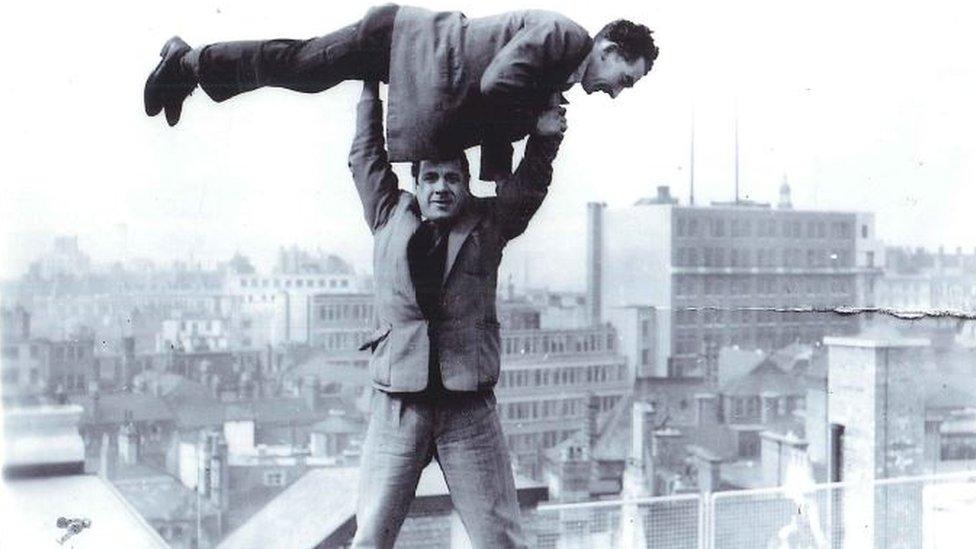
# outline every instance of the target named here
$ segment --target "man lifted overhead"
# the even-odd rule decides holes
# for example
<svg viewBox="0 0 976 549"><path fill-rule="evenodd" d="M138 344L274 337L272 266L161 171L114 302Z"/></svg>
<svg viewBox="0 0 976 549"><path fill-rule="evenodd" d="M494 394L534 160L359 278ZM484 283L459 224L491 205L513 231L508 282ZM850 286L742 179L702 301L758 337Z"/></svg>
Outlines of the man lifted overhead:
<svg viewBox="0 0 976 549"><path fill-rule="evenodd" d="M459 12L434 12L421 8L389 4L370 9L362 20L323 36L305 40L284 39L228 42L192 48L177 36L167 41L162 50L162 59L146 82L144 96L146 113L153 117L163 110L170 125L178 124L184 100L198 84L216 102L224 101L238 94L266 86L281 87L305 93L322 92L345 80L378 80L389 84L387 129L389 160L395 162L451 157L459 149L482 145L480 179L495 181L511 173L512 144L529 134L540 113L566 100L560 94L579 83L588 95L600 90L614 98L650 71L659 52L648 28L623 19L608 23L592 39L584 28L561 14L535 9L469 19Z"/></svg>

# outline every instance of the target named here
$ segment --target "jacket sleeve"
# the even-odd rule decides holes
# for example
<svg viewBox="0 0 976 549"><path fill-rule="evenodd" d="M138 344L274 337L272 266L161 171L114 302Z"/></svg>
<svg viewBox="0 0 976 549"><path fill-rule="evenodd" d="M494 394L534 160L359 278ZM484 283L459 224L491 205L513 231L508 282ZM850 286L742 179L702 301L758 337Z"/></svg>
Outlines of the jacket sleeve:
<svg viewBox="0 0 976 549"><path fill-rule="evenodd" d="M363 99L357 105L357 127L348 162L359 195L363 206L366 222L374 233L386 223L397 201L399 193L398 179L389 163L383 135L382 114L382 103L377 99Z"/></svg>
<svg viewBox="0 0 976 549"><path fill-rule="evenodd" d="M583 51L591 42L585 30L574 22L556 13L544 20L525 26L496 54L481 77L480 88L482 95L490 102L507 104L517 107L539 107L533 103L547 100L551 92L552 82L545 81L548 72L572 59L582 58Z"/></svg>
<svg viewBox="0 0 976 549"><path fill-rule="evenodd" d="M509 177L497 182L496 191L496 198L494 202L495 216L503 237L507 240L514 239L523 233L529 222L541 205L546 196L553 173L552 166L563 136L541 136L531 135L527 141L524 156L515 172Z"/></svg>

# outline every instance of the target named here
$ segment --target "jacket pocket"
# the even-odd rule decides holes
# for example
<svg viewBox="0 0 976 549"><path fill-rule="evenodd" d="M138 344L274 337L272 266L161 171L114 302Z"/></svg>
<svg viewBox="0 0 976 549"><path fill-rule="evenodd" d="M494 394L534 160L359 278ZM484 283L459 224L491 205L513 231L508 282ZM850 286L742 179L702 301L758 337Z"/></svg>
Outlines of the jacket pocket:
<svg viewBox="0 0 976 549"><path fill-rule="evenodd" d="M360 347L360 351L368 349L372 352L369 362L370 375L374 383L384 386L389 386L391 382L391 351L389 342L391 338L392 329L392 325L387 325L376 331L364 345Z"/></svg>
<svg viewBox="0 0 976 549"><path fill-rule="evenodd" d="M387 338L388 338L393 326L388 324L379 328L373 332L370 336L357 350L362 351L369 350L371 353L375 351L379 344Z"/></svg>

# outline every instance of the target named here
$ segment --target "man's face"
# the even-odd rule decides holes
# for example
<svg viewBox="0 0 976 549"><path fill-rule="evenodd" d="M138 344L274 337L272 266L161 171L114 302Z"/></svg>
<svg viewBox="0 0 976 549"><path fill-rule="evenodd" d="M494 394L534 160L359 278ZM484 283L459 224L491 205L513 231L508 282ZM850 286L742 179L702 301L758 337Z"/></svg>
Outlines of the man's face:
<svg viewBox="0 0 976 549"><path fill-rule="evenodd" d="M629 62L620 54L619 46L612 42L603 40L594 46L589 63L582 78L581 84L587 94L601 91L615 98L625 89L633 86L647 71L647 63L645 58L637 57L635 61Z"/></svg>
<svg viewBox="0 0 976 549"><path fill-rule="evenodd" d="M416 183L416 194L423 217L433 221L445 221L456 217L462 210L470 195L467 175L460 160L450 160L448 161L421 161Z"/></svg>

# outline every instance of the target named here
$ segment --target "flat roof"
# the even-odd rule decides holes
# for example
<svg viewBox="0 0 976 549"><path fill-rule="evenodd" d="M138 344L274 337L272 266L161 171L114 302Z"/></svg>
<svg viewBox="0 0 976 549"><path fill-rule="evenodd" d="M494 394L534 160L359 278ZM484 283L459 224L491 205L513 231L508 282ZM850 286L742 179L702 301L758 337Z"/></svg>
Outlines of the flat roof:
<svg viewBox="0 0 976 549"><path fill-rule="evenodd" d="M142 518L111 484L94 475L71 475L65 476L10 480L5 481L2 492L7 505L0 515L0 531L4 532L4 540L12 547L54 547L67 530L56 527L59 517L71 519L90 519L90 526L70 538L64 546L79 549L113 547L165 548L169 547L151 525Z"/></svg>

